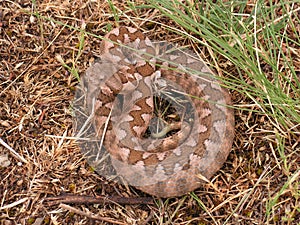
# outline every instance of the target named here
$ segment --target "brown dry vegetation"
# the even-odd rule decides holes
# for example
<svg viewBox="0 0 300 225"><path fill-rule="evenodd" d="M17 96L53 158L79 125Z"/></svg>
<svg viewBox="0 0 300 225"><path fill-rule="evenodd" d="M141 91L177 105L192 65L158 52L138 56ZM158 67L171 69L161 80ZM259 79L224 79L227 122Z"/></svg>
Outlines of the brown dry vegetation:
<svg viewBox="0 0 300 225"><path fill-rule="evenodd" d="M14 155L4 146L0 144L0 157L8 153L9 166L0 167L0 224L108 224L112 223L127 224L225 224L266 224L299 224L299 182L288 182L288 175L295 174L294 179L299 179L299 139L286 131L285 156L285 165L277 150L276 129L264 114L251 111L260 109L244 95L236 91L232 91L232 98L235 105L241 108L250 107L250 111L236 110L236 136L232 150L225 164L212 180L212 184L206 184L192 194L177 198L167 199L155 199L155 204L120 205L116 204L73 204L71 209L63 205L49 205L45 198L66 193L90 196L101 195L105 196L142 197L147 195L134 189L108 182L96 174L89 166L73 140L67 137L72 137L72 102L78 80L74 75L77 70L79 75L83 74L99 51L100 39L87 33L83 34L79 29L84 28L86 32L102 36L111 27L126 25L140 28L152 39L165 39L183 44L189 43L185 38L174 34L156 24L141 19L147 19L173 27L181 28L169 19L160 15L158 11L151 9L130 10L128 3L113 2L121 10L127 10L121 18L115 18L107 1L64 1L60 0L50 1L39 1L34 4L28 0L13 1L3 0L0 3L0 138L17 152L26 162ZM278 194L275 210L269 218L266 214L266 203L275 199ZM219 63L224 70L231 71L232 67L223 59ZM80 53L80 39L84 34L84 48ZM202 54L208 55L208 50L201 46ZM73 71L62 65L60 57ZM284 184L288 184L281 194L280 190ZM300 72L300 63L295 70ZM41 17L30 13L38 13Z"/></svg>

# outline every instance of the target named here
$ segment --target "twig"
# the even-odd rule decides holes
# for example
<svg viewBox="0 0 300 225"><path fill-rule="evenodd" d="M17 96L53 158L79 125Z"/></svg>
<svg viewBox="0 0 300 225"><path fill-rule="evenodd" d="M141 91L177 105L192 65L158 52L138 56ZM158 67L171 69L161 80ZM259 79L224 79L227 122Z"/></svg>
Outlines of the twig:
<svg viewBox="0 0 300 225"><path fill-rule="evenodd" d="M18 159L27 164L29 162L20 155L12 148L7 144L0 138L0 144L1 144L9 150L13 155L14 156Z"/></svg>
<svg viewBox="0 0 300 225"><path fill-rule="evenodd" d="M6 205L2 207L0 207L0 210L12 208L28 200L28 197L26 197L10 204Z"/></svg>
<svg viewBox="0 0 300 225"><path fill-rule="evenodd" d="M80 210L65 204L61 204L58 206L64 209L68 210L80 215L85 216L91 219L98 220L110 223L122 225L125 225L125 223L119 222L106 217L102 217L91 214L93 213L88 212L84 212Z"/></svg>
<svg viewBox="0 0 300 225"><path fill-rule="evenodd" d="M114 203L126 205L143 204L150 204L150 205L154 204L153 199L150 197L136 197L132 198L115 196L82 196L70 194L66 194L55 197L49 197L44 200L50 202L47 204L53 205L61 203L66 203L71 204L69 203L78 204L95 204Z"/></svg>

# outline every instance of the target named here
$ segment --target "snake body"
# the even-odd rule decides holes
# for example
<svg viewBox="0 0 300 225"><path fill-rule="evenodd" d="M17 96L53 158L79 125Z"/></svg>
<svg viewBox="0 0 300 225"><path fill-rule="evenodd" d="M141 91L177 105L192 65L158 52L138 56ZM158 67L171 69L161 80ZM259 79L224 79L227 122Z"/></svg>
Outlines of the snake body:
<svg viewBox="0 0 300 225"><path fill-rule="evenodd" d="M145 192L155 196L164 197L170 197L179 196L194 190L201 185L200 174L208 179L223 165L230 151L234 135L234 121L233 110L229 106L231 102L230 96L227 90L221 87L221 83L215 78L211 70L200 60L189 54L179 51L169 51L168 46L154 44L139 30L128 27L120 27L114 29L107 34L101 44L100 61L88 68L84 77L84 84L87 91L86 102L90 112L94 112L94 125L98 137L103 139L103 145L110 155L112 164L119 175L123 177L128 183ZM184 117L178 122L170 122L169 127L175 126L174 131L167 135L158 133L152 137L146 135L147 129L154 115L154 102L153 97L163 91L177 93L185 96L189 103L189 118Z"/></svg>

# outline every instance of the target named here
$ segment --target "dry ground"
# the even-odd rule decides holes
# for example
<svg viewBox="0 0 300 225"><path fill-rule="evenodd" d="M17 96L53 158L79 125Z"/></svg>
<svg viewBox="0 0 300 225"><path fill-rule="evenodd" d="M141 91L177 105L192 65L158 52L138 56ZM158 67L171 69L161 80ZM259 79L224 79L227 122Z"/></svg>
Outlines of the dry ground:
<svg viewBox="0 0 300 225"><path fill-rule="evenodd" d="M156 199L154 204L121 205L117 204L72 204L79 212L59 204L50 205L45 201L46 197L57 196L64 193L93 196L97 195L131 197L148 196L134 189L108 182L94 173L86 162L74 141L67 138L72 136L72 111L71 106L78 81L74 74L82 74L94 59L94 55L99 52L100 39L87 34L85 35L83 51L79 55L82 33L78 30L86 23L85 31L102 36L108 28L123 24L139 27L152 39L167 39L180 43L187 43L185 39L177 36L154 24L133 19L130 23L125 17L120 18L120 23L116 22L106 1L87 3L72 1L41 1L35 4L28 0L16 1L1 0L0 5L0 139L13 148L27 163L15 156L4 146L0 144L0 156L8 155L9 166L3 164L0 168L0 224L108 224L112 223L127 224L223 224L227 219L227 224L264 224L267 218L266 211L267 202L272 200L279 194L276 205L276 210L269 218L269 224L296 224L300 222L299 209L299 186L287 185L282 194L280 190L287 181L287 173L293 173L299 169L299 140L292 136L286 144L286 162L289 166L289 171L285 170L278 161L282 160L276 150L276 145L274 128L267 121L265 116L248 111L235 110L237 132L233 147L226 163L213 179L213 186L208 184L195 191L194 195L190 195L166 200ZM175 27L175 23L164 17L160 17L157 11L144 9L139 11L128 11L126 15L136 18L147 18ZM237 92L231 92L234 104L247 107L248 99ZM92 219L92 215L83 215L83 212L90 213L97 217L103 217L111 222ZM30 16L30 12L37 12L44 17ZM62 65L59 56L73 71ZM226 70L231 71L230 67L225 68L227 62L221 62ZM121 10L122 4L115 2ZM203 47L203 55L208 51Z"/></svg>

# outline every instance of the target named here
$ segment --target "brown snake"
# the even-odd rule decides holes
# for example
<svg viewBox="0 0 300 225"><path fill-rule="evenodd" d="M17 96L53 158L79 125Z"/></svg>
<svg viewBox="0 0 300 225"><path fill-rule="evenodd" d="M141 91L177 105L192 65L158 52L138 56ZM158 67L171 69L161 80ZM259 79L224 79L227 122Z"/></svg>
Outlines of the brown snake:
<svg viewBox="0 0 300 225"><path fill-rule="evenodd" d="M94 125L99 139L103 138L103 145L110 155L111 161L118 175L122 176L129 184L149 194L161 197L168 197L179 196L198 188L201 184L201 180L198 175L202 175L208 179L219 169L225 161L231 148L234 135L234 121L233 110L227 106L231 104L229 93L214 76L211 70L200 60L193 55L177 50L171 51L167 45L154 44L139 30L127 27L120 27L110 31L102 42L100 60L87 70L82 82L86 91L85 101L89 112L94 114ZM154 116L155 101L153 96L163 96L162 93L168 93L165 98L174 105L178 104L172 108L180 111L173 113L182 118L164 123L157 132L147 130L150 125ZM180 105L186 106L187 110L180 110Z"/></svg>

